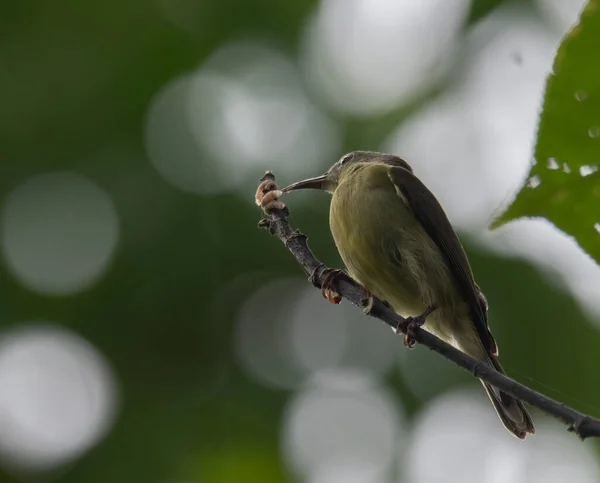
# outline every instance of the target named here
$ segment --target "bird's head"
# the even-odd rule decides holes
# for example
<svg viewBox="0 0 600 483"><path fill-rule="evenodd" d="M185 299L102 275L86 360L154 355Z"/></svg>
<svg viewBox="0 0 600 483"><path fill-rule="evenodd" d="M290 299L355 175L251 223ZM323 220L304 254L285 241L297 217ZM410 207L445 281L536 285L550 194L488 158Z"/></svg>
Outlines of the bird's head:
<svg viewBox="0 0 600 483"><path fill-rule="evenodd" d="M337 187L345 177L350 176L358 170L373 164L385 164L404 168L412 173L412 169L408 163L402 159L396 156L377 152L365 151L354 151L343 156L322 175L297 182L286 187L282 190L284 193L304 189L314 189L321 190L333 193Z"/></svg>

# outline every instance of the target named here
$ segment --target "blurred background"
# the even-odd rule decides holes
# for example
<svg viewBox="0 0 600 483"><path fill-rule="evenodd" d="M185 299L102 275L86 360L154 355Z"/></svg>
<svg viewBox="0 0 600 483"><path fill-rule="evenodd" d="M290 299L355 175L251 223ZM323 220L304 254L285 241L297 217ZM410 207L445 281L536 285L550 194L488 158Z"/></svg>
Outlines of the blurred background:
<svg viewBox="0 0 600 483"><path fill-rule="evenodd" d="M282 185L320 173L346 152L357 149L382 150L405 157L440 200L463 239L479 283L490 301L490 320L507 373L526 384L593 416L600 417L600 270L571 239L541 220L521 220L489 233L487 224L513 197L528 172L545 81L561 38L577 20L581 0L295 0L7 1L0 10L0 481L170 483L517 483L600 482L600 453L593 440L582 444L559 423L534 410L537 434L520 443L503 429L477 380L423 348L407 351L389 329L348 304L333 306L322 300L283 245L255 227L261 216L252 199L260 176L271 168ZM291 223L306 233L317 256L331 266L341 266L328 229L328 196L318 192L290 196Z"/></svg>

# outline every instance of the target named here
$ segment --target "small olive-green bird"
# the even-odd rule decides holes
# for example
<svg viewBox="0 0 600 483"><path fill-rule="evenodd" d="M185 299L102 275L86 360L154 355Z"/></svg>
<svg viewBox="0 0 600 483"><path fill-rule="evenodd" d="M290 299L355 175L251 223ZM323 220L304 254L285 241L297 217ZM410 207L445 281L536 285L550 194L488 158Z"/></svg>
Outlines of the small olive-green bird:
<svg viewBox="0 0 600 483"><path fill-rule="evenodd" d="M374 152L358 151L345 155L323 175L293 184L281 191L286 192L303 189L318 189L331 193L330 226L335 243L349 274L367 290L380 299L385 301L399 314L405 317L417 317L429 311L423 328L476 359L484 361L500 372L504 372L498 360L497 346L488 326L486 300L475 281L465 252L444 211L435 197L415 175L409 164L397 156ZM518 438L524 439L528 433L534 433L533 423L521 401L482 381L486 391L504 426Z"/></svg>

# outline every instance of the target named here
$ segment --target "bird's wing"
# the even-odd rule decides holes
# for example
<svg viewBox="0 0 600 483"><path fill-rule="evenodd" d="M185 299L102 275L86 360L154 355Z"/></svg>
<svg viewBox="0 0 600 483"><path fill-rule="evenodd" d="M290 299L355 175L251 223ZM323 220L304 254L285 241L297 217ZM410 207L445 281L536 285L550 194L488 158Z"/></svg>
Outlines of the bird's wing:
<svg viewBox="0 0 600 483"><path fill-rule="evenodd" d="M415 216L446 259L451 270L459 285L461 292L468 304L474 326L486 350L493 354L497 354L497 348L496 343L489 329L487 319L487 303L479 287L475 284L471 268L463 248L443 209L435 197L419 179L411 172L401 167L389 167L389 176L399 195L404 199Z"/></svg>

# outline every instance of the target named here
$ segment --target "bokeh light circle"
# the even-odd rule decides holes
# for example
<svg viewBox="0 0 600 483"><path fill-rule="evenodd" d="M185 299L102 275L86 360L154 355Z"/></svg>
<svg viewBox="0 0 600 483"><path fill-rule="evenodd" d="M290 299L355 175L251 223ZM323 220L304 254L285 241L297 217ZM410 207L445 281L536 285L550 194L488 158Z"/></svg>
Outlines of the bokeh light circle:
<svg viewBox="0 0 600 483"><path fill-rule="evenodd" d="M397 1L383 0L322 0L305 33L302 56L303 69L312 86L331 107L346 114L359 115L377 115L391 110L435 85L450 69L457 49L462 27L467 17L470 4L470 0Z"/></svg>
<svg viewBox="0 0 600 483"><path fill-rule="evenodd" d="M394 367L399 340L389 327L378 321L367 317L349 303L334 305L324 300L320 292L301 278L280 278L268 282L257 289L246 299L239 312L235 340L235 350L240 364L245 371L258 382L267 386L292 389L325 370L330 369L346 370L351 369L366 373L371 377L385 375Z"/></svg>
<svg viewBox="0 0 600 483"><path fill-rule="evenodd" d="M29 179L9 193L3 207L1 224L3 256L9 269L20 282L32 290L49 295L67 295L87 289L107 268L117 244L119 233L118 217L114 206L107 193L89 179L73 173L62 172L39 175Z"/></svg>
<svg viewBox="0 0 600 483"><path fill-rule="evenodd" d="M288 335L289 352L296 365L306 373L313 373L319 370L338 366L347 347L348 337L348 328L338 307L325 302L320 292L306 283L298 294L286 322L289 324Z"/></svg>
<svg viewBox="0 0 600 483"><path fill-rule="evenodd" d="M78 335L54 325L39 322L24 324L15 329L0 334L0 452L0 464L13 471L26 473L47 471L71 461L86 451L101 439L112 425L117 399L115 379L106 361L98 351Z"/></svg>
<svg viewBox="0 0 600 483"><path fill-rule="evenodd" d="M284 417L283 438L284 456L294 471L300 475L309 476L346 466L355 467L359 473L365 471L374 474L384 473L392 467L399 439L404 437L402 418L398 405L388 390L367 377L358 377L342 372L330 371L326 378L317 378L302 391L298 392L290 402ZM349 383L343 384L349 377Z"/></svg>
<svg viewBox="0 0 600 483"><path fill-rule="evenodd" d="M172 185L184 191L194 192L199 191L202 186L208 190L211 185L206 181L210 176L209 167L202 154L201 148L192 132L187 113L190 84L190 75L176 79L162 88L151 101L147 115L145 130L145 146L150 161L162 178Z"/></svg>
<svg viewBox="0 0 600 483"><path fill-rule="evenodd" d="M381 149L401 155L411 163L417 175L437 197L454 225L460 228L479 230L488 225L495 212L509 201L510 194L522 181L529 167L532 146L545 79L559 38L538 21L519 17L520 9L500 9L476 26L468 35L465 44L469 57L465 61L461 82L448 88L443 95L436 98L412 115L391 134ZM516 54L523 59L521 65L513 59Z"/></svg>
<svg viewBox="0 0 600 483"><path fill-rule="evenodd" d="M152 164L165 180L177 188L189 192L208 195L237 188L246 181L255 182L256 172L270 169L289 179L309 176L339 154L340 135L337 125L313 103L305 92L295 65L289 58L279 51L259 42L229 42L216 50L196 71L175 80L160 91L152 102L148 111L146 125L146 148Z"/></svg>
<svg viewBox="0 0 600 483"><path fill-rule="evenodd" d="M295 302L290 308L286 321L289 326L287 342L288 352L296 365L308 376L328 368L350 368L368 372L372 375L385 375L393 366L398 348L398 339L390 328L381 322L367 317L353 305L345 301L338 305L331 304L324 300L320 292L310 285L305 283L303 289L297 293Z"/></svg>
<svg viewBox="0 0 600 483"><path fill-rule="evenodd" d="M535 0L536 5L544 16L555 26L557 30L563 32L573 26L578 20L579 15L582 9L586 4L585 0L571 0L567 1L561 0Z"/></svg>
<svg viewBox="0 0 600 483"><path fill-rule="evenodd" d="M236 356L241 367L247 374L261 384L274 388L293 388L303 380L304 375L290 358L286 349L286 314L289 305L294 303L296 292L304 288L306 281L298 278L280 278L268 282L257 289L244 303L240 309L234 339Z"/></svg>
<svg viewBox="0 0 600 483"><path fill-rule="evenodd" d="M330 367L351 368L370 372L374 375L384 375L392 368L398 348L398 340L391 329L379 321L367 317L353 305L345 301L338 305L333 305L325 301L320 292L306 283L304 288L298 295L296 301L289 314L291 356L299 367L309 374Z"/></svg>
<svg viewBox="0 0 600 483"><path fill-rule="evenodd" d="M504 430L482 388L478 393L471 390L457 390L441 395L424 409L417 417L412 437L401 468L406 480L412 483L435 483L442 481L449 483L556 483L575 480L579 483L592 483L600 480L600 469L591 449L583 445L559 423L533 411L536 433L522 442ZM432 454L436 463L432 465Z"/></svg>

